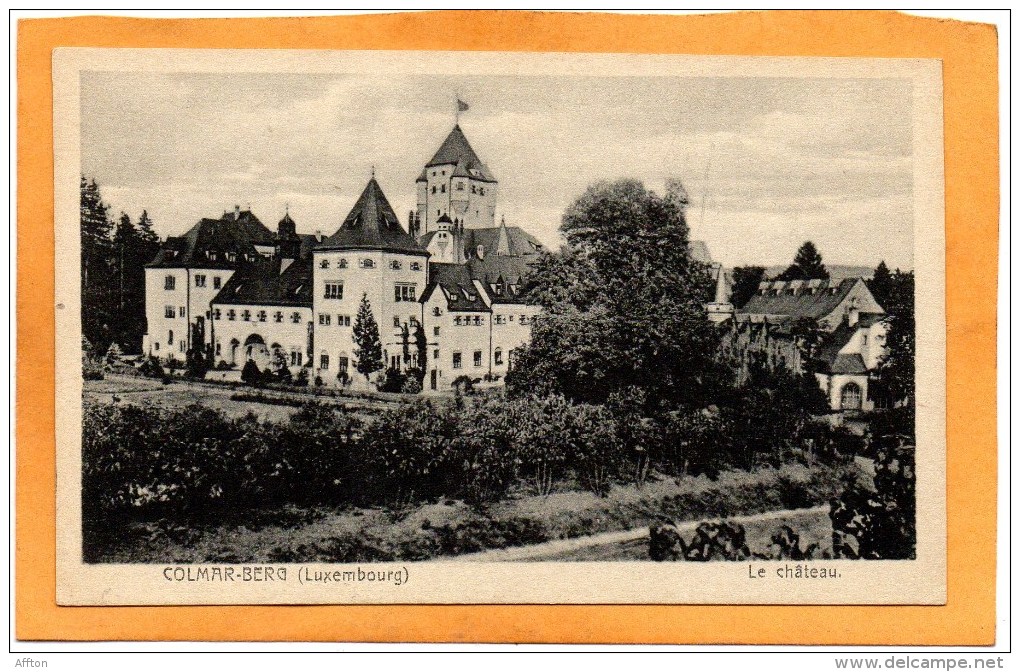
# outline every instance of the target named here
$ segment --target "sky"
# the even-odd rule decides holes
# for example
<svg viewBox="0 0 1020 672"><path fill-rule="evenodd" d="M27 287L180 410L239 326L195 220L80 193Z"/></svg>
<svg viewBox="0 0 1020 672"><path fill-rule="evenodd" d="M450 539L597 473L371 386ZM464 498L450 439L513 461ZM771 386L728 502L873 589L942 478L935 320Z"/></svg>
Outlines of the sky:
<svg viewBox="0 0 1020 672"><path fill-rule="evenodd" d="M667 179L680 178L692 197L688 215L692 238L707 241L712 257L728 266L789 264L802 241L813 240L827 263L913 268L913 225L911 84L902 79L860 79L414 75L395 77L264 73L240 74L83 72L81 76L82 173L96 180L115 217L123 210L135 219L145 208L160 236L179 235L203 217L216 217L238 205L249 208L273 230L287 207L300 232L331 234L342 223L373 171L403 224L415 204L415 179L453 126L456 95L470 105L459 121L476 152L500 181L497 214L555 248L562 242L558 229L564 209L595 181L634 178L661 194Z"/></svg>

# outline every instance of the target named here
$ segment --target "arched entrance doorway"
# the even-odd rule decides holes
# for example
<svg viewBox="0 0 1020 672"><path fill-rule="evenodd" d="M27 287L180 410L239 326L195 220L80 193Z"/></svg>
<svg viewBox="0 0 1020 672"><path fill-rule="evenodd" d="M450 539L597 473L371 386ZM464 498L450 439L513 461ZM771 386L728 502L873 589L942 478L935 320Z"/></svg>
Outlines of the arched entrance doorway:
<svg viewBox="0 0 1020 672"><path fill-rule="evenodd" d="M841 389L841 401L840 405L842 410L860 410L862 405L862 391L860 386L854 382L849 382Z"/></svg>
<svg viewBox="0 0 1020 672"><path fill-rule="evenodd" d="M263 339L259 334L252 334L245 340L244 347L244 355L245 361L254 361L261 371L265 369L270 365L270 352Z"/></svg>

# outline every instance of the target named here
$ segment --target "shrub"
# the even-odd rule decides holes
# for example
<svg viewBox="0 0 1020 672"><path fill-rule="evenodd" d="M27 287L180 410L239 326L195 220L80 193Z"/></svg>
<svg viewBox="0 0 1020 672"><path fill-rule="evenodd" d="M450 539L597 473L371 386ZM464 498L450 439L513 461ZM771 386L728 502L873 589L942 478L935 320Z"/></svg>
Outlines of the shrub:
<svg viewBox="0 0 1020 672"><path fill-rule="evenodd" d="M263 383L263 375L257 364L252 359L247 360L242 369L241 376L241 380L248 385L259 386Z"/></svg>
<svg viewBox="0 0 1020 672"><path fill-rule="evenodd" d="M150 355L142 364L139 368L139 371L142 375L153 378L163 379L166 375L163 368L157 358Z"/></svg>
<svg viewBox="0 0 1020 672"><path fill-rule="evenodd" d="M419 394L422 390L421 384L417 378L409 375L405 379L400 391L401 393L408 394Z"/></svg>
<svg viewBox="0 0 1020 672"><path fill-rule="evenodd" d="M916 510L914 446L905 444L899 437L880 437L876 444L874 491L861 485L857 479L850 480L841 496L830 503L830 516L833 528L833 548L835 557L869 559L914 559L916 555Z"/></svg>
<svg viewBox="0 0 1020 672"><path fill-rule="evenodd" d="M322 387L324 386L324 382L321 376L322 375L316 375L314 380L314 384L316 388Z"/></svg>
<svg viewBox="0 0 1020 672"><path fill-rule="evenodd" d="M307 387L309 383L309 373L307 368L301 367L298 372L294 381L294 385L301 387Z"/></svg>
<svg viewBox="0 0 1020 672"><path fill-rule="evenodd" d="M224 360L221 359L216 365L215 370L230 370L234 368L233 366L229 364Z"/></svg>
<svg viewBox="0 0 1020 672"><path fill-rule="evenodd" d="M452 386L455 391L461 394L471 394L474 390L474 382L468 375L460 375L452 381Z"/></svg>
<svg viewBox="0 0 1020 672"><path fill-rule="evenodd" d="M381 381L377 382L377 389L382 392L398 393L402 391L405 383L409 377L397 370L392 368L387 368Z"/></svg>

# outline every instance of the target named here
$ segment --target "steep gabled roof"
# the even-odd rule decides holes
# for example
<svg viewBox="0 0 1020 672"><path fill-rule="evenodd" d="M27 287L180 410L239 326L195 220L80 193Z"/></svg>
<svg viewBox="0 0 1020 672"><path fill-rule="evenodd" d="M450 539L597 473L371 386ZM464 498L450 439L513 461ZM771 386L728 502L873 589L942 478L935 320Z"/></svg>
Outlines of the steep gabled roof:
<svg viewBox="0 0 1020 672"><path fill-rule="evenodd" d="M455 125L450 133L443 142L430 161L426 164L426 168L441 165L455 165L454 174L486 182L496 182L496 179L477 155L471 146L459 125ZM426 177L424 170L420 177L419 181Z"/></svg>
<svg viewBox="0 0 1020 672"><path fill-rule="evenodd" d="M190 267L213 268L233 268L244 259L245 255L253 258L258 256L255 245L274 245L277 237L249 210L227 212L219 219L203 218L183 235L167 239L153 260L146 266L156 268L179 268ZM237 262L227 262L227 252L236 256Z"/></svg>
<svg viewBox="0 0 1020 672"><path fill-rule="evenodd" d="M745 305L736 311L737 317L759 315L797 319L807 318L818 320L830 314L847 296L858 282L864 282L858 278L834 283L828 280L792 281L780 281L764 282L760 284L758 290Z"/></svg>
<svg viewBox="0 0 1020 672"><path fill-rule="evenodd" d="M233 274L213 300L212 304L312 307L312 259L307 256L292 262L280 273L281 259L267 259L247 265Z"/></svg>
<svg viewBox="0 0 1020 672"><path fill-rule="evenodd" d="M369 182L338 230L319 244L317 249L366 249L426 255L426 251L402 228L396 215L374 177Z"/></svg>
<svg viewBox="0 0 1020 672"><path fill-rule="evenodd" d="M430 281L428 286L422 295L420 301L425 304L436 291L444 292L447 301L447 310L454 312L491 312L479 290L474 284L471 273L467 265L457 264L433 263L429 265Z"/></svg>

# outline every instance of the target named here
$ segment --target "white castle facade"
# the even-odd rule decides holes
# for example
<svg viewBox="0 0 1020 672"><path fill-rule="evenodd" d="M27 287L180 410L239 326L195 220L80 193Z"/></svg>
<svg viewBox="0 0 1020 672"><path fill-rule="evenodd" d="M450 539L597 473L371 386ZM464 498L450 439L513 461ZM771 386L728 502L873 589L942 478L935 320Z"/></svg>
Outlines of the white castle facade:
<svg viewBox="0 0 1020 672"><path fill-rule="evenodd" d="M146 270L146 331L142 352L160 359L183 361L191 348L202 347L225 378L252 359L263 371L284 359L294 376L303 367L326 385L367 385L370 381L358 374L353 329L361 300L366 296L379 329L385 369L422 369L425 390L447 390L457 378L501 380L508 370L513 350L529 340L530 322L539 309L520 299L522 278L543 247L521 228L495 222L498 182L474 152L458 124L451 132L416 180L417 210L409 214L405 230L373 175L349 213L329 237L299 234L288 212L273 232L248 210L237 208L217 219L203 219L180 237L170 237ZM419 362L419 329L427 341L424 363Z"/></svg>

